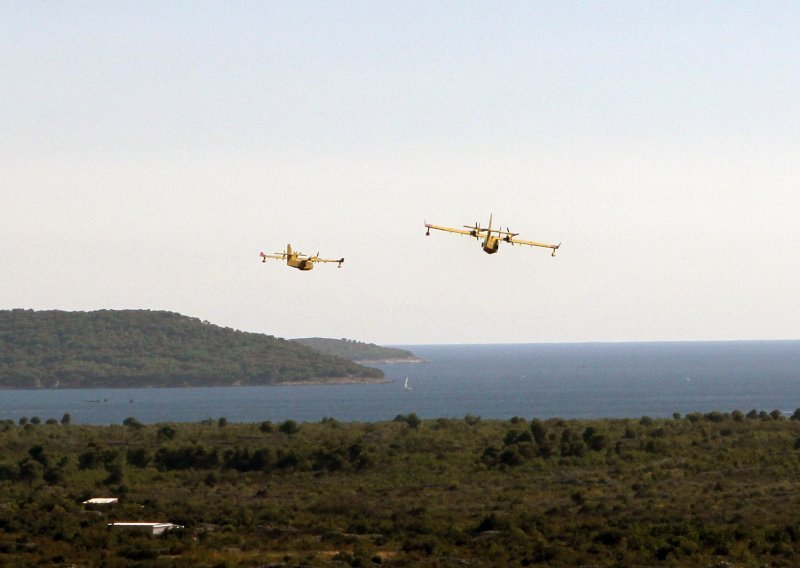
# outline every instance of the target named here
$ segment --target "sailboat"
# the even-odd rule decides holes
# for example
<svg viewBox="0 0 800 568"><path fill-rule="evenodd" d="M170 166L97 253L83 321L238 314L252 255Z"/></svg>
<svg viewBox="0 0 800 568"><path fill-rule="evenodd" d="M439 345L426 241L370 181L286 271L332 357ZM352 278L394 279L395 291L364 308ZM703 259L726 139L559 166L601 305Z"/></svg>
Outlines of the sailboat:
<svg viewBox="0 0 800 568"><path fill-rule="evenodd" d="M404 389L410 391L412 390L412 388L409 384L409 379L407 376L405 379L404 385Z"/></svg>

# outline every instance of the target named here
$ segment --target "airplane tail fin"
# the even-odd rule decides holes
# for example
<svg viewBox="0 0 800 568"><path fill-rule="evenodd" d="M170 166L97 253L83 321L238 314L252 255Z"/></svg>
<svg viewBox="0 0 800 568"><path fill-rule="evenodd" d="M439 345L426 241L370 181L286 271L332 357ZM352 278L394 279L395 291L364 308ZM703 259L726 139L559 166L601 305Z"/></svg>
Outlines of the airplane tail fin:
<svg viewBox="0 0 800 568"><path fill-rule="evenodd" d="M292 249L291 244L287 244L287 248L286 251L287 255L291 255L292 253Z"/></svg>

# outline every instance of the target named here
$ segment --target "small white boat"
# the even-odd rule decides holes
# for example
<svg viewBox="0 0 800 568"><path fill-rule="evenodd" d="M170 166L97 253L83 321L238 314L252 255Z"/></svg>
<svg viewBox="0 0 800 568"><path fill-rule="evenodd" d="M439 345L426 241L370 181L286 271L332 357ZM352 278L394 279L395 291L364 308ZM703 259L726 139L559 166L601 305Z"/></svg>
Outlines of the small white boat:
<svg viewBox="0 0 800 568"><path fill-rule="evenodd" d="M409 384L409 379L407 376L405 379L404 385L404 389L410 391L412 390L412 388Z"/></svg>

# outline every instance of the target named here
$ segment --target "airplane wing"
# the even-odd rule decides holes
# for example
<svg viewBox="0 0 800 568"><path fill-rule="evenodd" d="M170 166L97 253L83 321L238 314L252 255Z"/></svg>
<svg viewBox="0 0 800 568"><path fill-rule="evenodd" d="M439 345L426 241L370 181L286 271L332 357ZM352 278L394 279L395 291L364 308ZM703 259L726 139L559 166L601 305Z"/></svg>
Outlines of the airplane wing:
<svg viewBox="0 0 800 568"><path fill-rule="evenodd" d="M314 263L320 262L323 263L338 263L340 268L344 262L345 258L335 259L324 259L317 256L314 256L307 259Z"/></svg>
<svg viewBox="0 0 800 568"><path fill-rule="evenodd" d="M266 254L262 251L259 256L261 257L263 263L267 261L265 260L269 258L272 259L285 260L286 258L286 253Z"/></svg>
<svg viewBox="0 0 800 568"><path fill-rule="evenodd" d="M556 245L552 244L538 242L514 238L509 236L503 239L506 242L523 245L540 247L553 249L552 256L555 256L556 250L558 250L561 244L560 243Z"/></svg>
<svg viewBox="0 0 800 568"><path fill-rule="evenodd" d="M470 236L478 236L480 233L480 231L485 231L485 229L477 228L477 234L475 229L471 231L467 230L441 226L425 223L425 227L428 229L433 229L438 230Z"/></svg>
<svg viewBox="0 0 800 568"><path fill-rule="evenodd" d="M509 230L496 229L492 229L487 231L493 234L510 236L511 238L515 237L520 234L518 233L512 232ZM485 231L488 229L484 229Z"/></svg>

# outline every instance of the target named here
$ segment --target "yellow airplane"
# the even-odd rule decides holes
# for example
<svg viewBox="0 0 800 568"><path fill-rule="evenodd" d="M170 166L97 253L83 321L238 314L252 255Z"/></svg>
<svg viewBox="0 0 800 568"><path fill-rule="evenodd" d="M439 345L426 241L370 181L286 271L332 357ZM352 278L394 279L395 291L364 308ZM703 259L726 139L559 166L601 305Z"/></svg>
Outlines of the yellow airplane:
<svg viewBox="0 0 800 568"><path fill-rule="evenodd" d="M341 268L345 258L337 259L325 259L321 258L317 255L309 256L297 251L293 251L291 244L287 244L286 252L278 252L274 254L266 254L263 252L259 253L263 263L268 259L286 260L288 266L304 271L313 270L313 265L318 262L325 263L338 263L338 268Z"/></svg>
<svg viewBox="0 0 800 568"><path fill-rule="evenodd" d="M492 214L490 217L488 228L481 228L476 221L475 226L463 225L467 230L460 229L441 226L425 223L426 230L426 236L430 236L430 229L438 230L470 236L482 241L482 249L488 254L493 254L497 252L501 241L509 243L513 245L516 244L548 248L552 249L551 256L555 256L556 252L560 248L560 243L556 245L525 240L515 238L519 233L511 232L508 228L504 231L500 229L492 229Z"/></svg>

